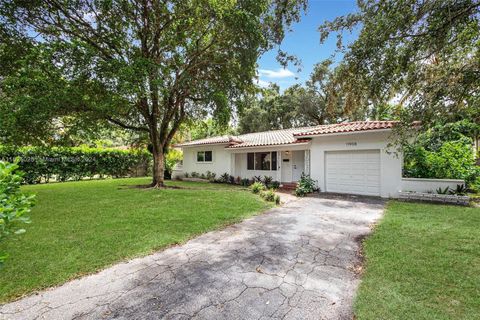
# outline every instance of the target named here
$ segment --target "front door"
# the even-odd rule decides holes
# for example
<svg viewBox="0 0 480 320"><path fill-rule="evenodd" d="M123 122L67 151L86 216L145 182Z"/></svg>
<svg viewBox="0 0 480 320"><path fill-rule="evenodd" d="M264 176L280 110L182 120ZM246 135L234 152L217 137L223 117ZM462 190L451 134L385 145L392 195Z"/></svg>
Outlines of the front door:
<svg viewBox="0 0 480 320"><path fill-rule="evenodd" d="M300 181L302 173L304 173L305 167L305 152L306 151L303 150L299 151L293 151L292 154L292 178L293 182L295 182Z"/></svg>
<svg viewBox="0 0 480 320"><path fill-rule="evenodd" d="M282 158L281 167L281 182L291 182L292 180L292 152L290 151L282 151L282 155L281 160Z"/></svg>

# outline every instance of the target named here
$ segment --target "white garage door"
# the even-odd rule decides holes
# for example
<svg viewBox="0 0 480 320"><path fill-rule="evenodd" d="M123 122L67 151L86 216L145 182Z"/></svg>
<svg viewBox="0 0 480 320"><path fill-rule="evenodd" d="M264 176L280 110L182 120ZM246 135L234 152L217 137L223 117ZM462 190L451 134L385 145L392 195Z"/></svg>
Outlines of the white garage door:
<svg viewBox="0 0 480 320"><path fill-rule="evenodd" d="M380 154L379 150L366 150L364 151L352 151L326 152L326 191L330 192L380 196Z"/></svg>

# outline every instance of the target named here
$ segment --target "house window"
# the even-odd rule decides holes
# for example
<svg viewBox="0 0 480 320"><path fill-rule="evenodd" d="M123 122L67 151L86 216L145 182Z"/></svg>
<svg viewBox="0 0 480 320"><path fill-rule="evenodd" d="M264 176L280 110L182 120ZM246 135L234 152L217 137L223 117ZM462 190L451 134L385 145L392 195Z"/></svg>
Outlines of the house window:
<svg viewBox="0 0 480 320"><path fill-rule="evenodd" d="M256 170L273 171L277 171L277 152L260 152L258 153L247 153L247 170Z"/></svg>
<svg viewBox="0 0 480 320"><path fill-rule="evenodd" d="M248 153L247 156L247 170L254 170L254 153Z"/></svg>
<svg viewBox="0 0 480 320"><path fill-rule="evenodd" d="M275 171L277 170L277 152L273 152L271 153L272 163L272 169L270 170Z"/></svg>
<svg viewBox="0 0 480 320"><path fill-rule="evenodd" d="M197 162L212 162L213 157L212 156L212 151L200 151L198 152L197 153Z"/></svg>

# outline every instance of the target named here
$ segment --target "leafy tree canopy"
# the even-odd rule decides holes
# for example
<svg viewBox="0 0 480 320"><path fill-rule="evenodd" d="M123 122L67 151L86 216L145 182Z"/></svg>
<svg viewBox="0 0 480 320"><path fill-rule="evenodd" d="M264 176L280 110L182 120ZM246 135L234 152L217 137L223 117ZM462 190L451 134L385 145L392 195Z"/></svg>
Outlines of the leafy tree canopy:
<svg viewBox="0 0 480 320"><path fill-rule="evenodd" d="M289 87L281 94L278 85L273 84L260 90L260 94L247 97L239 106L239 131L242 133L263 131L277 129L327 124L350 120L364 120L368 118L378 120L398 118L399 109L387 103L373 108L361 108L353 110L344 110L343 103L344 95L332 80L335 76L335 71L331 69L332 60L326 60L316 64L308 80L303 86L299 84Z"/></svg>
<svg viewBox="0 0 480 320"><path fill-rule="evenodd" d="M167 1L149 0L49 0L37 1L5 0L0 3L0 22L2 41L0 56L7 66L0 74L0 92L1 128L21 127L26 137L34 140L50 130L52 120L71 115L75 120L89 124L104 120L126 129L141 132L147 135L152 146L154 161L153 186L163 186L163 155L181 124L190 117L198 117L207 111L216 116L223 122L227 121L231 106L227 103L251 89L258 57L280 43L284 36L285 28L298 19L306 4L305 0L171 0ZM284 62L290 58L283 53L279 56ZM2 135L11 134L13 130L3 130Z"/></svg>
<svg viewBox="0 0 480 320"><path fill-rule="evenodd" d="M479 124L480 118L480 31L479 24L480 2L476 0L447 1L393 0L378 1L374 0L360 0L358 4L359 10L355 13L339 17L320 26L321 41L325 41L330 34L338 33L338 48L345 53L343 60L336 69L334 82L336 87L346 94L343 103L345 111L354 110L383 104L389 101L398 101L405 107L402 115L406 123L415 120L421 120L424 124L454 122L468 117ZM341 33L359 28L359 38L346 47Z"/></svg>

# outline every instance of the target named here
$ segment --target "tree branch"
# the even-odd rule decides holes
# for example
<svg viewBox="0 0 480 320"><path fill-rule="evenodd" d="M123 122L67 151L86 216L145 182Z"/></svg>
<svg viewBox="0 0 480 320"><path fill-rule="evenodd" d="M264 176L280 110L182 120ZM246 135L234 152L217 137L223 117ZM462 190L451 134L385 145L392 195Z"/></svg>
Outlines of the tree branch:
<svg viewBox="0 0 480 320"><path fill-rule="evenodd" d="M145 127L139 127L126 124L118 120L111 117L106 117L106 119L110 122L123 128L126 129L137 131L149 132L149 130Z"/></svg>

